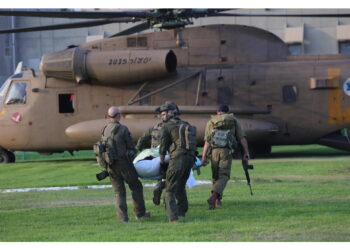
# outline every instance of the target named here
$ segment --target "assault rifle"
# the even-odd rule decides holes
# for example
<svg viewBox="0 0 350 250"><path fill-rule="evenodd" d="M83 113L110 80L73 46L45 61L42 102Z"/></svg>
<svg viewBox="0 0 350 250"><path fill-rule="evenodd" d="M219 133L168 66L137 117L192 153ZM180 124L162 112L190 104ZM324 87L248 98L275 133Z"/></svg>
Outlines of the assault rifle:
<svg viewBox="0 0 350 250"><path fill-rule="evenodd" d="M250 178L248 170L250 169L253 170L254 168L254 166L253 165L248 163L248 160L244 159L244 155L243 153L244 151L240 142L237 148L236 147L237 153L242 159L242 166L245 173L246 178L247 182L248 187L249 185L251 195L253 195L253 194L250 182ZM234 153L233 156L234 158Z"/></svg>
<svg viewBox="0 0 350 250"><path fill-rule="evenodd" d="M248 165L248 160L245 160L242 155L242 162L243 170L244 170L247 181L248 187L249 185L251 195L253 195L253 194L250 182L250 178L249 174L248 169L254 169L253 165L249 164Z"/></svg>
<svg viewBox="0 0 350 250"><path fill-rule="evenodd" d="M101 172L97 174L96 175L96 179L99 181L103 180L109 176L108 170L107 172L106 170Z"/></svg>

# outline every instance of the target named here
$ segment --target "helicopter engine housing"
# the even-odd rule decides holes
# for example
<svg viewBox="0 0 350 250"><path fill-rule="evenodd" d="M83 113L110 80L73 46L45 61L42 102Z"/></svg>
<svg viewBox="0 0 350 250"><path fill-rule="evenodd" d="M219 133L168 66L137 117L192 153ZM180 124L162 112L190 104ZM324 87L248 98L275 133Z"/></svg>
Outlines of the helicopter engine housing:
<svg viewBox="0 0 350 250"><path fill-rule="evenodd" d="M142 82L163 77L176 71L177 64L177 60L176 56L172 50L135 50L113 51L93 51L85 50L77 47L62 51L45 55L42 58L40 68L47 77L52 77L60 79L76 81L78 83L90 83L104 85L122 85Z"/></svg>

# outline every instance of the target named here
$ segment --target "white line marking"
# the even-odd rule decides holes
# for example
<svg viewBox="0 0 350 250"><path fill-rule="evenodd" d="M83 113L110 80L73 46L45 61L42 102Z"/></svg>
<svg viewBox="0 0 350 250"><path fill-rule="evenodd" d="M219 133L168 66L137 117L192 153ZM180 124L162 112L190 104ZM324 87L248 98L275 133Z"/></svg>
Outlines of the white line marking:
<svg viewBox="0 0 350 250"><path fill-rule="evenodd" d="M110 188L113 186L111 185L89 185L87 186L76 186L56 187L48 187L30 188L10 189L4 189L0 190L0 193L12 193L21 192L40 191L53 191L70 190L89 189L99 189ZM212 181L202 180L196 180L196 186L199 185L210 185ZM142 185L145 187L155 187L156 183L146 183ZM229 182L233 182L232 180Z"/></svg>

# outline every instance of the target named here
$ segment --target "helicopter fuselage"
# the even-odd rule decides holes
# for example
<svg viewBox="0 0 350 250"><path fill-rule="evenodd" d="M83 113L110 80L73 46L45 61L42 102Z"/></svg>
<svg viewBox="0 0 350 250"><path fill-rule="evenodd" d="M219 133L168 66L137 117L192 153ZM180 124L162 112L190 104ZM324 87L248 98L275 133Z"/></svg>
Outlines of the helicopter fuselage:
<svg viewBox="0 0 350 250"><path fill-rule="evenodd" d="M101 129L106 122L104 115L109 106L121 106L123 117L121 122L129 127L135 140L147 129L159 122L153 109L168 100L178 104L182 113L181 118L195 125L198 131L197 142L202 143L205 125L220 104L227 104L239 119L246 131L249 144L259 151L268 151L271 145L306 144L318 143L350 125L350 98L348 94L350 70L350 55L316 55L290 56L287 47L279 38L268 32L250 27L235 25L213 25L213 26L190 28L106 39L85 44L79 47L86 55L78 69L73 66L71 75L59 70L50 73L55 67L38 72L29 70L9 79L1 89L2 99L0 114L0 148L12 151L16 150L46 152L57 152L90 149L99 138ZM146 65L158 52L170 49L176 56L177 68L169 71L157 71ZM21 102L11 101L11 93L16 84L18 89L25 88L25 96ZM122 51L125 55L127 50L132 51L134 56L123 56L113 51ZM120 67L125 66L130 74L139 74L142 78L132 75L128 76ZM349 146L340 141L338 148L350 150ZM131 59L140 57L139 63L133 65ZM139 71L131 71L137 66ZM121 75L114 73L121 71Z"/></svg>

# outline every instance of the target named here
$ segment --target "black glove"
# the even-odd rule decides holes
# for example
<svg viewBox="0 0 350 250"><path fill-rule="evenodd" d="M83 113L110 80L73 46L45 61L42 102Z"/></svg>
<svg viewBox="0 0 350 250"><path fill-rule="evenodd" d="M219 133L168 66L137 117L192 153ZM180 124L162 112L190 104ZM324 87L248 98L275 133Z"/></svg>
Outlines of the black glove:
<svg viewBox="0 0 350 250"><path fill-rule="evenodd" d="M132 162L133 162L133 161L137 155L137 150L135 149L130 149L132 150L127 150L126 155L129 161Z"/></svg>

